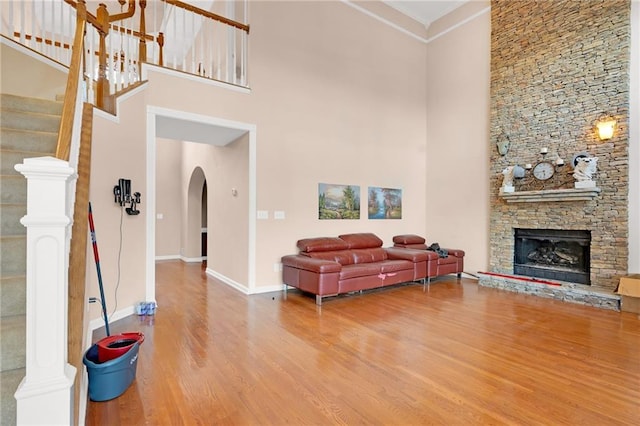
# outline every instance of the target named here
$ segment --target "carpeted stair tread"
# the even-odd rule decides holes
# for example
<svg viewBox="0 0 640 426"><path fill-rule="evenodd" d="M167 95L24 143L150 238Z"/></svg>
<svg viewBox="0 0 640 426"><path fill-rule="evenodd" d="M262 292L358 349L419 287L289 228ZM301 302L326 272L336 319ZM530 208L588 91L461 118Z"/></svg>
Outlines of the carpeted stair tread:
<svg viewBox="0 0 640 426"><path fill-rule="evenodd" d="M1 236L0 239L0 265L3 277L18 276L25 274L26 266L26 236Z"/></svg>
<svg viewBox="0 0 640 426"><path fill-rule="evenodd" d="M26 315L15 315L13 316L4 316L0 317L0 335L2 335L0 342L0 371L11 370L25 367L26 345Z"/></svg>
<svg viewBox="0 0 640 426"><path fill-rule="evenodd" d="M26 311L26 276L22 276L4 277L0 278L0 291L4 295L0 299L0 311L3 316L25 315Z"/></svg>
<svg viewBox="0 0 640 426"><path fill-rule="evenodd" d="M45 153L49 154L55 152L57 143L58 131L52 132L37 131L18 129L1 128L0 131L0 147L4 150L32 152Z"/></svg>
<svg viewBox="0 0 640 426"><path fill-rule="evenodd" d="M21 175L0 175L0 204L25 204L27 200L27 181L25 177Z"/></svg>
<svg viewBox="0 0 640 426"><path fill-rule="evenodd" d="M0 208L0 212L2 216L2 220L0 224L0 235L5 236L15 236L26 235L26 228L21 224L20 219L25 216L27 212L27 208L26 204L3 204Z"/></svg>
<svg viewBox="0 0 640 426"><path fill-rule="evenodd" d="M40 131L49 132L57 132L59 128L61 119L60 115L47 114L21 111L9 109L2 106L0 120L0 126L4 128Z"/></svg>
<svg viewBox="0 0 640 426"><path fill-rule="evenodd" d="M21 368L7 371L0 372L0 399L2 402L2 425L15 425L17 420L16 417L16 402L14 395L20 383L26 374L25 368Z"/></svg>
<svg viewBox="0 0 640 426"><path fill-rule="evenodd" d="M56 101L52 100L37 98L32 98L9 94L2 94L0 98L0 103L2 108L13 109L13 110L30 112L59 115L62 115L63 103L57 99Z"/></svg>
<svg viewBox="0 0 640 426"><path fill-rule="evenodd" d="M25 158L31 158L49 156L53 156L53 153L32 152L22 151L18 151L4 150L4 148L1 152L3 157L0 160L0 175L20 175L20 173L13 167L17 164L21 164Z"/></svg>

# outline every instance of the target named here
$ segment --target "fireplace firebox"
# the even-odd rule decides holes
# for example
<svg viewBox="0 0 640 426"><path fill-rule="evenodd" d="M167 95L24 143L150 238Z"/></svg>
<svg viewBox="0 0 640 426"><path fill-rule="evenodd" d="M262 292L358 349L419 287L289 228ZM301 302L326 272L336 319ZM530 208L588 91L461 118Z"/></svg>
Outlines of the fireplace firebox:
<svg viewBox="0 0 640 426"><path fill-rule="evenodd" d="M515 229L514 254L514 274L547 279L552 279L574 283L590 285L590 254L591 232L584 230L519 229Z"/></svg>

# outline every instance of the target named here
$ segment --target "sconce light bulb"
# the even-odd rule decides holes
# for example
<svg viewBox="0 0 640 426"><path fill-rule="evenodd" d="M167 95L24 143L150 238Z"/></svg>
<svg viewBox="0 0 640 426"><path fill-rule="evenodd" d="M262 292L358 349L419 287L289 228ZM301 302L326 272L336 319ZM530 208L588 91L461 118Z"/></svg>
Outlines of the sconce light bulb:
<svg viewBox="0 0 640 426"><path fill-rule="evenodd" d="M601 140L607 140L613 138L616 122L616 120L609 118L605 119L601 119L596 125L599 139Z"/></svg>

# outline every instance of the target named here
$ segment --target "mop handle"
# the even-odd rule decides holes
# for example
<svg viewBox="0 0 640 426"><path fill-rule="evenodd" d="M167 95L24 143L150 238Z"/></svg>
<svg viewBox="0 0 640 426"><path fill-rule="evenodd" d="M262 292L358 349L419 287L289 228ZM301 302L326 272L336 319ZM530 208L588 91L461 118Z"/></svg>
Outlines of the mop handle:
<svg viewBox="0 0 640 426"><path fill-rule="evenodd" d="M92 244L97 272L103 315L105 324L105 328L107 336L110 336L110 333L105 299L102 279L99 256L92 211L91 203L89 201L88 212L88 217L90 229Z"/></svg>

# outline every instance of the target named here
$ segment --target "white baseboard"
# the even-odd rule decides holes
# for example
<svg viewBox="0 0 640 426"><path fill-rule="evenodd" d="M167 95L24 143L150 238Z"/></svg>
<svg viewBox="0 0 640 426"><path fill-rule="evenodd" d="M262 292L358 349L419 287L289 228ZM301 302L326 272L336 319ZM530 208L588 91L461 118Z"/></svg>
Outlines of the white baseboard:
<svg viewBox="0 0 640 426"><path fill-rule="evenodd" d="M187 263L194 263L201 262L207 259L207 257L205 256L189 258L189 257L180 256L179 259Z"/></svg>
<svg viewBox="0 0 640 426"><path fill-rule="evenodd" d="M129 316L135 314L135 306L129 306L110 315L108 319L110 325L118 320ZM96 330L100 328L105 326L104 319L102 317L91 320L89 324L89 333L92 334ZM91 335L90 337L88 341L91 341Z"/></svg>
<svg viewBox="0 0 640 426"><path fill-rule="evenodd" d="M284 284L278 284L280 285L275 284L277 285L263 286L255 289L250 293L253 294L258 294L282 291L284 290L285 286ZM295 287L288 287L292 289Z"/></svg>
<svg viewBox="0 0 640 426"><path fill-rule="evenodd" d="M206 268L206 274L221 281L226 284L238 290L244 294L250 294L247 286L237 282L232 279L209 268Z"/></svg>
<svg viewBox="0 0 640 426"><path fill-rule="evenodd" d="M180 260L181 258L182 257L178 254L174 255L166 255L156 256L155 259L156 261L169 260Z"/></svg>

